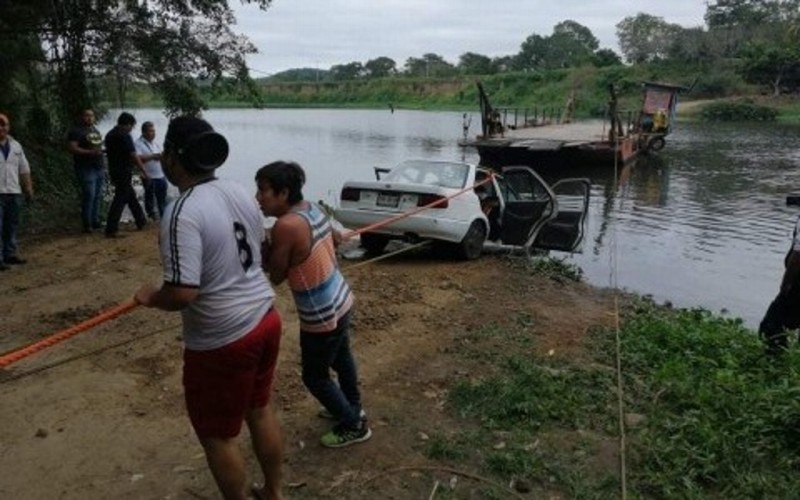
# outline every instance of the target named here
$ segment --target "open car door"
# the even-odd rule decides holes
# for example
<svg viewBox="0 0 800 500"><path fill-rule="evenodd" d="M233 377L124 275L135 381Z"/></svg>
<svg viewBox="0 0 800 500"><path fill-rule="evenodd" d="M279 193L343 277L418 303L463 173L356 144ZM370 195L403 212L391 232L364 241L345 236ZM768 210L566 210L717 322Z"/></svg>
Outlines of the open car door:
<svg viewBox="0 0 800 500"><path fill-rule="evenodd" d="M547 221L535 236L532 245L536 248L572 252L578 247L583 238L584 226L588 208L591 186L590 181L585 178L562 179L550 187L555 194L557 211L554 218Z"/></svg>
<svg viewBox="0 0 800 500"><path fill-rule="evenodd" d="M501 226L501 240L503 244L529 247L542 227L557 216L557 202L556 195L541 177L528 167L521 166L503 167L501 180L499 184L500 195L504 203Z"/></svg>

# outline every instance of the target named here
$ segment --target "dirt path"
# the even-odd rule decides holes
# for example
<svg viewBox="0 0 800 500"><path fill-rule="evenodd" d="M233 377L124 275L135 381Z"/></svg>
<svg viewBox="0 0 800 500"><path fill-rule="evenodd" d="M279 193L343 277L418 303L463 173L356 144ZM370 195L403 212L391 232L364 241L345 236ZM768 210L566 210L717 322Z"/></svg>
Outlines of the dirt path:
<svg viewBox="0 0 800 500"><path fill-rule="evenodd" d="M398 471L370 481L375 475L402 466L431 464L422 452L424 441L432 432L465 424L449 413L444 400L454 380L481 375L449 353L463 332L486 323L502 324L523 319L535 324L535 350L575 357L589 326L610 322L611 296L588 286L533 276L501 258L488 256L470 263L441 260L422 252L346 271L357 296L353 344L360 367L364 395L375 437L367 443L342 450L325 450L316 442L328 424L315 416L317 405L300 383L296 317L288 300L288 289L279 288L279 309L286 323L275 396L284 431L286 449L285 472L288 498L427 498L431 485L428 477L414 471ZM137 309L128 314L0 371L0 498L19 499L62 498L67 499L218 498L215 487L184 412L180 376L180 315ZM99 235L79 235L22 245L29 263L0 275L0 352L8 351L68 326L131 297L142 281L160 282L155 227L110 241ZM255 463L249 462L251 477L256 473Z"/></svg>

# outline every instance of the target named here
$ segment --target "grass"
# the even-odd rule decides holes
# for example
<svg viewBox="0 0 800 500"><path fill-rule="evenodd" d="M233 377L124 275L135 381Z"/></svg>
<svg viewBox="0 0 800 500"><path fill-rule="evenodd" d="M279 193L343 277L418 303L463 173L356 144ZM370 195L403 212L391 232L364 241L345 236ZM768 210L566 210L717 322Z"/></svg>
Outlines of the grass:
<svg viewBox="0 0 800 500"><path fill-rule="evenodd" d="M800 350L795 345L782 359L767 358L757 337L737 320L722 318L703 310L673 310L639 298L626 309L621 336L625 413L638 415L639 424L628 425L628 488L633 498L799 498L800 438ZM483 472L503 483L522 478L544 492L557 492L571 498L609 498L619 496L617 407L614 332L594 331L581 362L534 354L535 324L522 314L503 325L491 324L467 333L456 352L467 361L484 364L473 372L484 374L458 383L449 393L450 410L472 430L433 437L427 445L426 456L439 461L476 461Z"/></svg>

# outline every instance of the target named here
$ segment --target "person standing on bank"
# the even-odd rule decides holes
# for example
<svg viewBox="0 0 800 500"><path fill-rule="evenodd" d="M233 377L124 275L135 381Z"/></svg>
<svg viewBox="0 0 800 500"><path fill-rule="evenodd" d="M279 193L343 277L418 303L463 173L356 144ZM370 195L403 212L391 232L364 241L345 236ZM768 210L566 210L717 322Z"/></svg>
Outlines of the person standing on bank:
<svg viewBox="0 0 800 500"><path fill-rule="evenodd" d="M167 184L161 163L161 147L155 141L156 131L152 122L147 121L142 124L141 130L142 134L135 144L136 150L143 165L148 179L144 183L144 198L145 212L150 219L155 220L162 217L166 206Z"/></svg>
<svg viewBox="0 0 800 500"><path fill-rule="evenodd" d="M100 217L100 209L105 181L104 163L102 146L103 138L100 132L95 126L95 115L91 109L87 109L82 112L79 125L71 130L68 135L68 150L73 156L73 164L81 194L81 219L84 233L88 233L102 228Z"/></svg>
<svg viewBox="0 0 800 500"><path fill-rule="evenodd" d="M16 140L9 135L10 127L10 121L5 114L0 113L0 150L2 154L0 158L0 233L2 233L2 260L0 260L0 271L8 270L8 264L25 264L25 260L19 257L17 253L17 230L19 222L23 191L27 201L31 201L33 197L33 191L30 168L22 147Z"/></svg>
<svg viewBox="0 0 800 500"><path fill-rule="evenodd" d="M167 207L161 223L160 244L164 281L160 288L144 285L134 296L139 304L168 311L182 311L184 350L183 383L189 417L206 455L207 462L224 499L247 499L245 463L236 439L245 420L250 431L252 445L265 479L265 486L251 491L260 498L281 500L281 470L283 451L280 423L273 412L270 397L281 337L281 318L274 307L275 293L261 270L261 245L264 238L264 227L257 203L242 185L215 177L215 170L223 164L228 154L228 142L205 121L195 117L178 117L169 122L162 159L167 179L179 188L181 196Z"/></svg>
<svg viewBox="0 0 800 500"><path fill-rule="evenodd" d="M133 115L123 111L119 116L115 127L106 134L105 141L107 153L110 179L114 187L114 195L108 212L105 231L105 236L109 238L118 237L119 223L126 204L134 217L137 229L141 230L146 224L147 220L132 185L132 170L134 164L140 170L143 181L147 182L148 178L143 165L136 151L131 134L136 121Z"/></svg>
<svg viewBox="0 0 800 500"><path fill-rule="evenodd" d="M298 164L278 161L264 166L256 173L257 199L264 215L278 217L264 246L264 268L273 284L277 285L287 280L293 295L300 322L302 377L304 384L325 409L319 415L339 421L330 432L322 436L321 445L328 447L342 447L368 440L372 434L361 404L356 365L351 351L349 339L349 325L353 295L338 266L335 248L341 238L332 227L329 218L317 205L304 201L301 189L305 181L305 173ZM331 368L337 373L338 385L330 378Z"/></svg>
<svg viewBox="0 0 800 500"><path fill-rule="evenodd" d="M766 343L768 353L773 354L780 353L788 347L788 341L786 330L800 329L800 218L798 218L794 231L792 245L784 260L785 268L779 292L768 308L766 313L759 327L759 333L762 339Z"/></svg>

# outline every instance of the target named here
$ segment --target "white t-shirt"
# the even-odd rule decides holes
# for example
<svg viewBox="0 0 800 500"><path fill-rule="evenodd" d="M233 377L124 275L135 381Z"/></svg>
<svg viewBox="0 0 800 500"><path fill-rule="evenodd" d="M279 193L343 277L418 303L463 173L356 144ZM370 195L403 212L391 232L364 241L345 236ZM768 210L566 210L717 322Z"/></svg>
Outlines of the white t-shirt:
<svg viewBox="0 0 800 500"><path fill-rule="evenodd" d="M161 154L162 150L159 144L154 141L152 142L147 141L142 135L135 142L136 151L139 156L155 154ZM157 179L165 177L160 160L155 159L143 162L147 176L151 179Z"/></svg>
<svg viewBox="0 0 800 500"><path fill-rule="evenodd" d="M187 348L194 350L210 350L226 345L242 337L252 330L274 303L275 295L261 268L261 243L265 237L261 214L254 196L241 185L228 180L214 179L194 186L181 194L179 198L167 207L161 223L160 245L165 283L200 289L196 300L182 310L184 340Z"/></svg>
<svg viewBox="0 0 800 500"><path fill-rule="evenodd" d="M20 174L30 174L30 168L22 147L18 142L8 135L7 139L9 149L9 153L7 158L0 152L0 194L22 194L19 178Z"/></svg>

